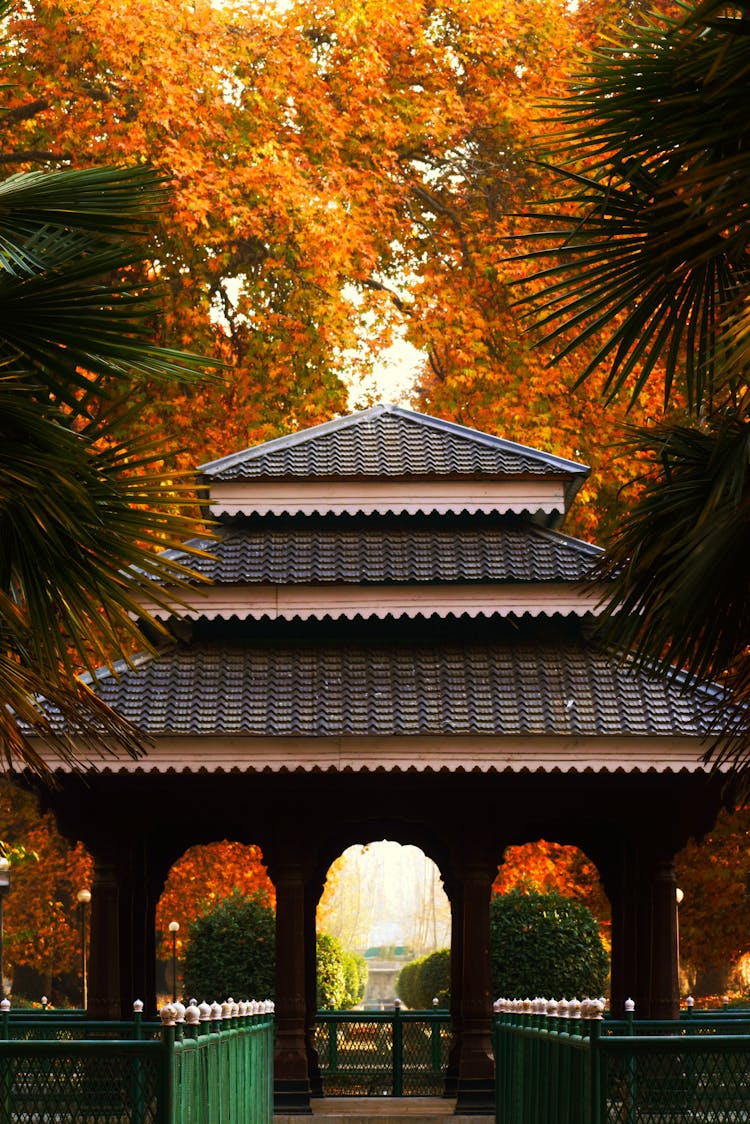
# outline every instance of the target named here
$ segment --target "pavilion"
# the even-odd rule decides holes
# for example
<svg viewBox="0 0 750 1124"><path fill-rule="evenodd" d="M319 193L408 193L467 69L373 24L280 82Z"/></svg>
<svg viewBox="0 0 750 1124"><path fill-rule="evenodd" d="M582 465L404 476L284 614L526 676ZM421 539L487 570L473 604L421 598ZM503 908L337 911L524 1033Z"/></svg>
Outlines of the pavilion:
<svg viewBox="0 0 750 1124"><path fill-rule="evenodd" d="M155 907L169 868L189 845L224 838L259 844L277 891L276 1096L281 1111L307 1113L317 1078L311 1030L315 1014L315 910L330 863L350 844L384 838L417 845L438 864L451 905L453 1048L448 1079L460 1114L489 1110L493 1083L488 938L490 888L506 845L543 838L580 847L595 862L612 905L612 1010L632 995L640 1017L672 1017L678 1005L674 855L690 837L709 828L721 803L721 779L701 763L708 732L705 699L615 659L591 636L602 591L588 579L599 550L559 531L588 470L580 464L401 408L382 405L211 461L198 471L206 512L217 521L217 539L205 544L211 556L192 563L203 577L187 610L150 608L166 621L174 642L95 682L98 692L143 731L151 746L141 759L88 756L80 773L50 758L59 786L46 797L65 833L83 840L95 857L89 991L91 1016L118 1017L140 996L154 1007Z"/></svg>

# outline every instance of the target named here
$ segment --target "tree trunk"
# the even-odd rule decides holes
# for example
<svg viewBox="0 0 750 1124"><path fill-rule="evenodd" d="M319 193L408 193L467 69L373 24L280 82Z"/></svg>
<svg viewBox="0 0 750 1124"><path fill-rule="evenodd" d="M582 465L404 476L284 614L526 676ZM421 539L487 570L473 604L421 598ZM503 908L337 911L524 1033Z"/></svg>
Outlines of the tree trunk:
<svg viewBox="0 0 750 1124"><path fill-rule="evenodd" d="M697 969L694 990L695 997L712 996L722 996L726 993L731 966L726 960L716 963L699 965Z"/></svg>

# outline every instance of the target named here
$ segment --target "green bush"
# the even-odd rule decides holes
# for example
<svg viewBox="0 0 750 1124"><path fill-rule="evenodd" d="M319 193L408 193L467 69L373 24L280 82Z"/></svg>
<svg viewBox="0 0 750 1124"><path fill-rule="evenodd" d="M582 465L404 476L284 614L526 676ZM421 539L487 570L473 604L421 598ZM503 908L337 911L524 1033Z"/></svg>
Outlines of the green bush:
<svg viewBox="0 0 750 1124"><path fill-rule="evenodd" d="M417 977L417 996L419 1009L427 1009L432 1007L434 998L438 999L440 1007L448 1007L450 1002L450 967L451 955L449 949L441 949L425 957Z"/></svg>
<svg viewBox="0 0 750 1124"><path fill-rule="evenodd" d="M434 998L438 998L441 1007L448 1007L450 997L450 950L444 949L416 959L404 965L396 979L396 994L409 1009L422 1010L432 1008Z"/></svg>
<svg viewBox="0 0 750 1124"><path fill-rule="evenodd" d="M424 957L406 963L401 969L396 980L396 993L407 1008L416 1009L416 990L418 973Z"/></svg>
<svg viewBox="0 0 750 1124"><path fill-rule="evenodd" d="M317 1005L319 1010L345 1010L356 1006L364 997L367 975L367 966L364 958L344 951L339 941L330 935L321 933L316 938L317 970Z"/></svg>
<svg viewBox="0 0 750 1124"><path fill-rule="evenodd" d="M523 998L539 996L555 998L596 997L605 992L609 963L596 920L588 908L556 893L514 891L493 897L490 912L490 931L492 990L493 997Z"/></svg>
<svg viewBox="0 0 750 1124"><path fill-rule="evenodd" d="M273 996L275 964L275 913L262 892L247 898L236 891L205 914L195 919L189 927L183 965L184 995L207 1001L222 1001L229 996L239 999L265 999Z"/></svg>
<svg viewBox="0 0 750 1124"><path fill-rule="evenodd" d="M367 985L368 973L368 967L367 962L363 956L348 952L344 952L344 969L347 995L345 1009L349 1009L358 1005L364 1000Z"/></svg>

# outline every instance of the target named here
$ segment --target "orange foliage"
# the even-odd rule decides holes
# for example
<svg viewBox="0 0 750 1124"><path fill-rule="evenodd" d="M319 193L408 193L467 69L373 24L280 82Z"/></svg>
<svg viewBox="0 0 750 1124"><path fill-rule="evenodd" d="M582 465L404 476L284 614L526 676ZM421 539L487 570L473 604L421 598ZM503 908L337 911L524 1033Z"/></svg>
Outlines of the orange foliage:
<svg viewBox="0 0 750 1124"><path fill-rule="evenodd" d="M502 894L516 888L558 893L586 905L602 925L607 926L610 918L610 907L595 865L577 847L540 840L535 842L507 847L493 886L493 893Z"/></svg>
<svg viewBox="0 0 750 1124"><path fill-rule="evenodd" d="M58 833L52 815L40 813L37 802L31 794L2 779L0 783L0 837L11 852L11 886L4 906L4 957L6 974L11 975L14 967L31 967L47 977L47 995L55 1002L51 986L52 977L68 971L77 971L80 960L80 915L76 895L80 889L92 887L93 861L81 843L72 846Z"/></svg>
<svg viewBox="0 0 750 1124"><path fill-rule="evenodd" d="M750 875L750 807L743 807L732 813L723 811L709 834L700 843L692 839L676 858L677 882L684 895L679 907L681 960L691 979L690 988L702 978L725 975L743 953L750 952L750 897L747 886Z"/></svg>
<svg viewBox="0 0 750 1124"><path fill-rule="evenodd" d="M180 929L177 938L177 951L180 956L192 920L235 891L247 896L263 893L271 906L275 906L275 890L263 864L261 851L257 846L224 841L190 847L171 868L156 909L156 924L160 955L167 959L172 953L172 939L167 927L172 920L180 923Z"/></svg>
<svg viewBox="0 0 750 1124"><path fill-rule="evenodd" d="M584 490L575 529L589 534L611 505L623 469L607 445L618 436L624 404L604 421L593 391L572 395L575 363L562 363L551 373L527 347L506 287L519 268L507 261L516 227L509 215L525 206L537 184L519 154L546 131L538 100L561 90L577 49L609 16L607 0L583 0L574 13L564 0L453 0L405 5L397 0L344 0L332 6L304 0L277 6L258 0L197 4L168 0L99 4L81 0L31 0L18 7L9 29L12 50L5 77L4 158L9 168L45 164L151 160L173 182L173 205L161 222L151 271L165 278L165 341L215 354L229 364L225 385L177 386L153 396L141 424L184 445L189 465L345 410L347 378L367 373L397 330L428 356L420 382L419 401L435 412L592 463L599 478Z"/></svg>

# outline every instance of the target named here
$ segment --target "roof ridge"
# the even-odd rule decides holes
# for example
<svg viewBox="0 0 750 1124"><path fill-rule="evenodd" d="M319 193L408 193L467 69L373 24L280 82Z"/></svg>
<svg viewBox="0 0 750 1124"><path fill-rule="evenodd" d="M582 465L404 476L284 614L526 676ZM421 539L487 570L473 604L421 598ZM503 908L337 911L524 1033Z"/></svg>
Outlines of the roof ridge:
<svg viewBox="0 0 750 1124"><path fill-rule="evenodd" d="M354 412L283 435L211 461L198 466L198 472L210 474L211 470L226 469L244 461L286 449L352 426L368 418L395 411L399 408L389 404L378 404L365 410Z"/></svg>
<svg viewBox="0 0 750 1124"><path fill-rule="evenodd" d="M379 403L365 410L352 413L272 439L200 465L198 471L209 476L232 468L237 465L265 457L354 427L364 422L389 414L400 418L409 423L437 431L477 446L530 458L569 476L587 476L590 472L589 466L516 442L445 419L422 413L389 403Z"/></svg>

